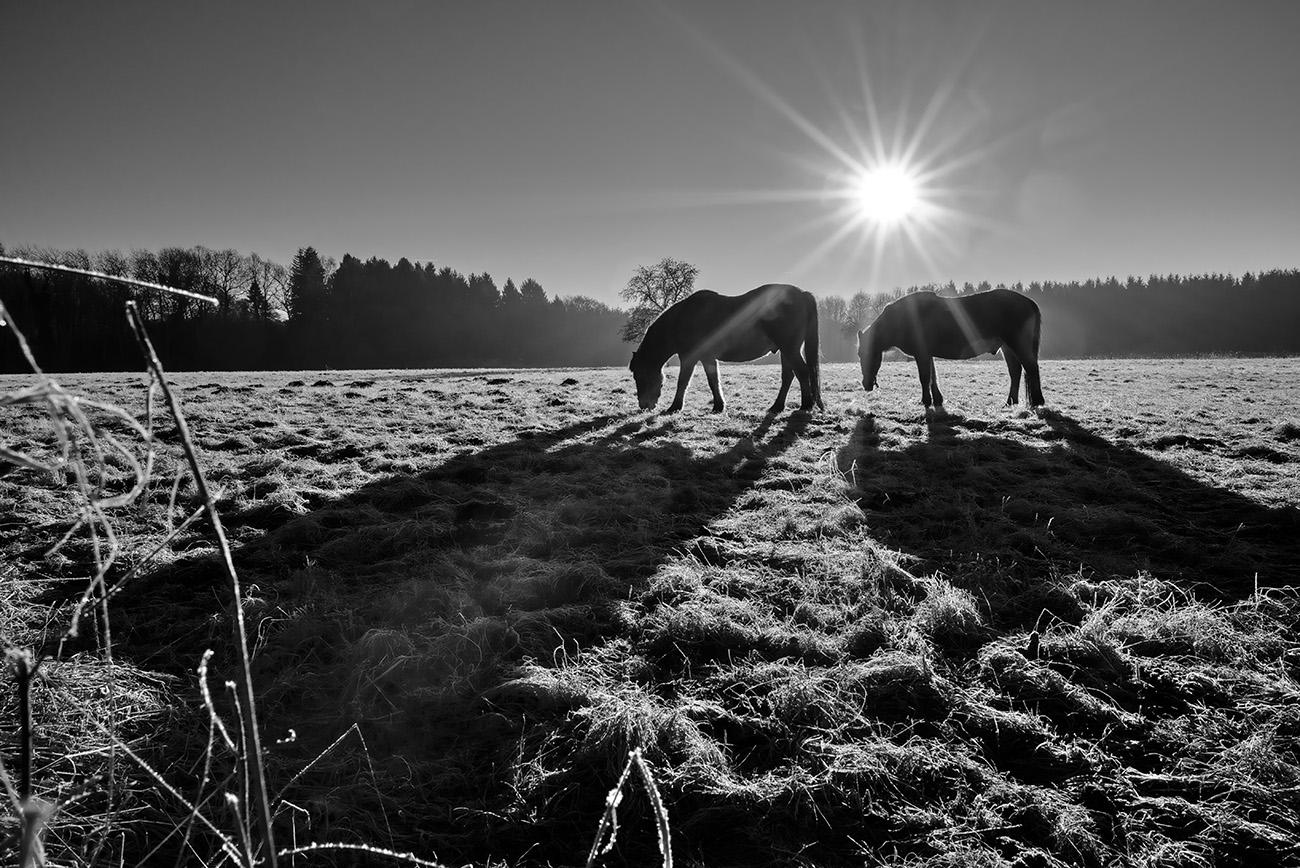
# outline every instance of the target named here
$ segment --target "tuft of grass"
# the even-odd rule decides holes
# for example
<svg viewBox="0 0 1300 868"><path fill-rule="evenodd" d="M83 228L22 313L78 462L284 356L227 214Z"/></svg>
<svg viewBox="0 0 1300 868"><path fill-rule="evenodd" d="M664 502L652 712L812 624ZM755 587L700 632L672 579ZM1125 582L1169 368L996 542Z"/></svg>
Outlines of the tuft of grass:
<svg viewBox="0 0 1300 868"><path fill-rule="evenodd" d="M985 621L979 610L975 597L969 591L956 587L947 580L935 577L926 581L927 593L925 598L915 609L912 620L916 628L938 645L945 647L977 647L986 636Z"/></svg>

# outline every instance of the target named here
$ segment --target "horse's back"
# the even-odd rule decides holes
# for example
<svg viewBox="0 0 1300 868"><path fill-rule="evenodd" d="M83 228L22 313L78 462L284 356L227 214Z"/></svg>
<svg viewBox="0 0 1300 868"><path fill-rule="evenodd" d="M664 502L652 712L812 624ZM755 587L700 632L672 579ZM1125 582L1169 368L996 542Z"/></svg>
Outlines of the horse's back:
<svg viewBox="0 0 1300 868"><path fill-rule="evenodd" d="M898 346L911 356L919 352L943 358L968 358L984 353L996 352L1005 345L1016 343L1026 326L1035 324L1039 315L1037 304L1026 296L1008 289L996 289L968 296L944 297L928 291L913 293L892 304L893 328Z"/></svg>
<svg viewBox="0 0 1300 868"><path fill-rule="evenodd" d="M761 303L765 309L796 309L802 302L804 297L811 298L811 294L793 285L787 284L765 284L735 298L743 304Z"/></svg>
<svg viewBox="0 0 1300 868"><path fill-rule="evenodd" d="M1029 319L1038 316L1039 310L1038 305L1030 298L1013 290L1000 288L958 299L965 304L973 317L993 328L1019 328Z"/></svg>
<svg viewBox="0 0 1300 868"><path fill-rule="evenodd" d="M676 305L689 320L702 323L712 329L725 322L735 322L743 325L787 317L797 312L805 297L812 301L812 295L790 284L766 284L737 296L726 296L711 290L698 290Z"/></svg>
<svg viewBox="0 0 1300 868"><path fill-rule="evenodd" d="M725 296L710 290L699 290L676 305L680 310L675 318L678 344L693 355L718 358L724 361L745 361L773 352L797 339L803 341L810 304L815 317L815 301L809 293L789 284L766 284L737 296Z"/></svg>

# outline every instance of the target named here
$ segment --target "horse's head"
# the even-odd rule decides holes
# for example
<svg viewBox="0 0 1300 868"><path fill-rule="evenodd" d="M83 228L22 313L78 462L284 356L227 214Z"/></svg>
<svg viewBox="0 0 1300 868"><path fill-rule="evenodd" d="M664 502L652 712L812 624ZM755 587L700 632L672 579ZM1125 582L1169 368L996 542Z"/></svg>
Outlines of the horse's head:
<svg viewBox="0 0 1300 868"><path fill-rule="evenodd" d="M864 389L869 392L873 390L877 384L877 375L882 363L883 349L875 340L870 327L858 332L858 351L863 380L862 381Z"/></svg>
<svg viewBox="0 0 1300 868"><path fill-rule="evenodd" d="M639 405L642 410L649 410L654 408L661 394L663 382L663 364L656 365L643 358L639 358L638 352L634 352L629 368L633 374L636 386Z"/></svg>

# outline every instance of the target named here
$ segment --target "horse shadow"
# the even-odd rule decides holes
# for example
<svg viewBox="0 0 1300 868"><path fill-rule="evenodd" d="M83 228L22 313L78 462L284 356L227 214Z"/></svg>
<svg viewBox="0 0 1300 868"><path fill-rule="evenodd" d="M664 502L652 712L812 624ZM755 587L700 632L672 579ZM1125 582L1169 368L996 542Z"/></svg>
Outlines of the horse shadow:
<svg viewBox="0 0 1300 868"><path fill-rule="evenodd" d="M368 762L383 765L388 800L429 808L418 834L442 853L479 852L502 827L488 815L502 798L494 769L509 764L501 752L538 728L534 722L565 714L552 696L518 697L505 715L488 698L518 676L520 665L535 659L562 670L562 660L596 649L625 628L624 607L667 558L730 508L810 426L809 413L730 418L704 436L689 430L698 419L608 415L549 430L523 431L506 441L431 462L426 467L378 480L299 515L257 507L222 516L233 536L259 529L233 555L245 590L244 611L254 638L253 666L263 730L274 740L293 728L297 740L274 748L270 779L285 781L311 765L298 784L356 774ZM189 677L206 648L229 648L228 594L217 557L205 555L162 566L141 577L113 601L114 655L147 668ZM314 812L317 832L368 839L387 821L340 801L337 809ZM365 758L350 744L319 757L355 723L364 738ZM213 670L231 671L234 660L219 652Z"/></svg>
<svg viewBox="0 0 1300 868"><path fill-rule="evenodd" d="M677 547L700 534L709 521L726 511L808 427L810 415L796 412L781 420L769 413L751 428L743 422L719 429L719 448L702 455L674 435L691 427L692 419L607 415L551 430L521 431L515 439L449 457L416 472L393 475L317 505L304 516L263 504L221 516L232 537L251 527L264 532L237 546L233 560L253 599L291 598L302 590L370 593L396 583L423 583L434 589L458 582L457 609L438 612L440 616L466 618L496 616L525 607L582 602L602 607L622 599ZM114 641L119 650L148 665L166 667L174 656L190 657L203 650L192 625L212 620L213 599L224 583L218 556L188 559L150 571L115 600ZM561 587L542 588L536 579L544 565L580 573ZM169 607L168 624L136 616L157 604Z"/></svg>
<svg viewBox="0 0 1300 868"><path fill-rule="evenodd" d="M889 449L873 416L864 416L837 457L841 469L852 474L857 499L867 516L874 538L917 559L917 571L936 572L986 598L1001 596L1003 605L991 606L1007 627L1037 618L1045 608L1068 620L1078 618L1065 594L1054 599L1048 587L1072 576L1092 580L1148 574L1175 582L1203 599L1225 601L1246 598L1257 588L1300 584L1300 509L1271 507L1183 472L1173 465L1103 437L1064 413L1048 408L1037 412L1036 438L1010 437L1014 419L982 420L946 412L927 414L925 440L899 449Z"/></svg>

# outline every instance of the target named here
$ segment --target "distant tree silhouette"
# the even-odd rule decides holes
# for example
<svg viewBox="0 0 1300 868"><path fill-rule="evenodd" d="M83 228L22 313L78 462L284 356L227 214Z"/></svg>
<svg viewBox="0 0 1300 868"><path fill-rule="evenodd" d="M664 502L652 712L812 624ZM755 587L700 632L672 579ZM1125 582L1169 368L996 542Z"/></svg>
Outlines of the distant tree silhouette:
<svg viewBox="0 0 1300 868"><path fill-rule="evenodd" d="M469 281L469 288L475 304L481 308L491 308L500 303L501 295L491 275L485 272L481 274L471 274Z"/></svg>
<svg viewBox="0 0 1300 868"><path fill-rule="evenodd" d="M270 309L269 300L255 275L248 288L247 299L248 318L258 322L264 322L270 319Z"/></svg>
<svg viewBox="0 0 1300 868"><path fill-rule="evenodd" d="M661 313L669 307L692 293L699 273L698 266L666 257L652 266L639 266L619 296L633 307L627 321L620 330L620 335L624 341L639 341L650 324Z"/></svg>
<svg viewBox="0 0 1300 868"><path fill-rule="evenodd" d="M547 303L547 296L545 291L541 285L534 279L528 277L520 286L520 293L524 304L535 310L539 308Z"/></svg>
<svg viewBox="0 0 1300 868"><path fill-rule="evenodd" d="M511 308L521 305L523 299L522 295L512 279L507 279L501 291L501 302L504 307Z"/></svg>
<svg viewBox="0 0 1300 868"><path fill-rule="evenodd" d="M324 266L316 250L309 246L298 250L290 270L288 286L287 311L290 322L306 325L322 319L326 305L326 279Z"/></svg>

